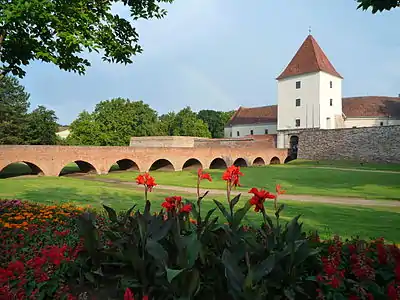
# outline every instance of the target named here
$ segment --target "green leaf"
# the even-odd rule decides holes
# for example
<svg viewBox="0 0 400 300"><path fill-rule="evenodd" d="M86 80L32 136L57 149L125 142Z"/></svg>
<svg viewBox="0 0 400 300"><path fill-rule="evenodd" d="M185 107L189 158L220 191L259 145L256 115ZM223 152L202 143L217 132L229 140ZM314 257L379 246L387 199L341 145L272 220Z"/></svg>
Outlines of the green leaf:
<svg viewBox="0 0 400 300"><path fill-rule="evenodd" d="M187 256L188 264L187 268L192 268L194 265L197 259L202 246L200 241L197 238L197 237L196 233L193 233L186 239L187 243Z"/></svg>
<svg viewBox="0 0 400 300"><path fill-rule="evenodd" d="M103 206L107 213L110 220L110 221L114 222L118 222L117 214L116 214L115 210L110 207L103 204Z"/></svg>
<svg viewBox="0 0 400 300"><path fill-rule="evenodd" d="M236 259L234 257L230 252L229 250L225 249L222 255L222 263L224 264L225 268L225 273L230 284L233 289L237 292L241 292L244 282L245 278L242 272L237 263L238 263Z"/></svg>
<svg viewBox="0 0 400 300"><path fill-rule="evenodd" d="M168 254L162 246L162 245L157 242L150 239L148 239L146 245L146 249L150 255L154 257L155 259L163 262L164 263L168 257Z"/></svg>
<svg viewBox="0 0 400 300"><path fill-rule="evenodd" d="M213 202L214 200L214 202L222 213L226 219L229 223L233 223L231 221L231 217L230 215L223 204L220 202L214 199Z"/></svg>
<svg viewBox="0 0 400 300"><path fill-rule="evenodd" d="M199 214L197 209L197 205L193 202L189 201L189 203L190 203L192 207L192 211L191 212L194 218L197 220L199 219Z"/></svg>
<svg viewBox="0 0 400 300"><path fill-rule="evenodd" d="M214 208L208 211L206 216L204 220L204 223L207 224L209 219L213 213L214 213L217 208Z"/></svg>
<svg viewBox="0 0 400 300"><path fill-rule="evenodd" d="M85 272L84 275L87 280L93 284L97 282L96 281L95 278L91 272Z"/></svg>
<svg viewBox="0 0 400 300"><path fill-rule="evenodd" d="M240 225L243 219L251 207L251 205L249 201L247 201L245 205L241 208L235 212L233 219L233 227L236 228Z"/></svg>
<svg viewBox="0 0 400 300"><path fill-rule="evenodd" d="M198 270L196 269L192 269L192 270L188 272L188 276L187 277L189 281L187 284L187 293L190 300L196 294L200 287L200 274Z"/></svg>
<svg viewBox="0 0 400 300"><path fill-rule="evenodd" d="M269 256L263 261L254 266L253 271L253 279L256 283L257 282L263 278L265 276L266 276L271 273L278 261L276 254L272 254Z"/></svg>
<svg viewBox="0 0 400 300"><path fill-rule="evenodd" d="M166 268L167 275L167 279L169 283L171 283L173 279L184 271L184 269L177 270Z"/></svg>
<svg viewBox="0 0 400 300"><path fill-rule="evenodd" d="M275 213L275 216L278 217L279 217L281 212L284 208L284 204L281 204Z"/></svg>
<svg viewBox="0 0 400 300"><path fill-rule="evenodd" d="M126 224L127 221L132 212L137 205L136 204L132 206L126 213L123 220L123 224Z"/></svg>
<svg viewBox="0 0 400 300"><path fill-rule="evenodd" d="M233 209L240 199L241 194L240 193L237 195L231 200L230 205L232 209Z"/></svg>
<svg viewBox="0 0 400 300"><path fill-rule="evenodd" d="M153 241L159 241L165 237L169 232L172 226L174 220L170 219L165 222L161 222L161 227L158 227L155 232L151 232L150 234Z"/></svg>

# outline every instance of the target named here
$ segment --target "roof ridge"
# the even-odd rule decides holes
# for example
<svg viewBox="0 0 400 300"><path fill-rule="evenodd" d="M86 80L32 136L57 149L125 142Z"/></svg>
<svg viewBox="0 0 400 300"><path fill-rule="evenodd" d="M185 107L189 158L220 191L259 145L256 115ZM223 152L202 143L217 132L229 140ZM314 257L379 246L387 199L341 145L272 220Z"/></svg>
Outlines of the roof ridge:
<svg viewBox="0 0 400 300"><path fill-rule="evenodd" d="M275 79L279 80L290 77L310 73L318 72L322 71L337 77L343 78L336 70L318 43L313 36L309 34L297 51L289 63L280 75Z"/></svg>

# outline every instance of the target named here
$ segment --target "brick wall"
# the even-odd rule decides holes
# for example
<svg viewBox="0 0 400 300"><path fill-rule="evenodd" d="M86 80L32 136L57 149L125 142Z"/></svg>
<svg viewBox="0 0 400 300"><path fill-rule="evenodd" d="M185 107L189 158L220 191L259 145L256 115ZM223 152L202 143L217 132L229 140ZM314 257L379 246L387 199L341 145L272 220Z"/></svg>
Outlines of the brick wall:
<svg viewBox="0 0 400 300"><path fill-rule="evenodd" d="M323 160L347 160L371 162L392 163L400 163L400 126L381 126L379 127L349 128L330 130L305 130L299 133L298 158L302 159Z"/></svg>

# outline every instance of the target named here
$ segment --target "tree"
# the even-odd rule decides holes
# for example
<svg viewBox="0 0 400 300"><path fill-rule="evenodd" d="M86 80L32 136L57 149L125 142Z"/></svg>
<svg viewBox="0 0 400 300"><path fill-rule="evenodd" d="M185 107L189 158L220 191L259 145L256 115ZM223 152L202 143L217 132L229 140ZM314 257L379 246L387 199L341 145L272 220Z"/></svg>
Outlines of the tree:
<svg viewBox="0 0 400 300"><path fill-rule="evenodd" d="M159 118L157 134L163 136L171 136L174 134L174 130L173 125L174 127L174 121L176 117L176 113L172 112L169 112L169 113L162 115Z"/></svg>
<svg viewBox="0 0 400 300"><path fill-rule="evenodd" d="M361 9L366 10L370 8L372 9L372 13L374 14L379 11L380 12L386 10L388 11L394 8L396 8L400 7L400 1L398 0L356 0L359 4L357 8L358 9L363 8Z"/></svg>
<svg viewBox="0 0 400 300"><path fill-rule="evenodd" d="M171 125L172 131L172 135L179 136L186 136L207 137L211 137L211 134L207 126L203 121L198 118L196 113L192 111L190 107L186 107L177 113L174 119L172 120Z"/></svg>
<svg viewBox="0 0 400 300"><path fill-rule="evenodd" d="M17 79L6 75L0 82L0 144L23 144L24 140L26 121L26 116L29 106L29 99L30 95L25 91L24 87L20 85Z"/></svg>
<svg viewBox="0 0 400 300"><path fill-rule="evenodd" d="M70 126L70 135L66 139L66 143L69 145L85 145L100 146L100 139L101 133L99 125L95 121L95 119L93 115L86 111L82 111L78 116L77 119L72 122Z"/></svg>
<svg viewBox="0 0 400 300"><path fill-rule="evenodd" d="M77 145L121 146L128 146L132 136L151 136L157 134L158 130L158 122L157 113L146 104L141 101L131 101L127 99L119 98L99 102L95 108L94 112L90 114L86 112L81 113L77 120L72 123L70 128L71 132L69 143Z"/></svg>
<svg viewBox="0 0 400 300"><path fill-rule="evenodd" d="M25 141L27 144L38 145L53 145L57 144L58 139L56 133L58 126L57 121L58 119L54 110L50 110L43 106L39 106L27 116L27 127L25 133Z"/></svg>
<svg viewBox="0 0 400 300"><path fill-rule="evenodd" d="M22 67L27 65L34 60L38 60L54 64L64 70L77 72L82 75L90 64L84 53L95 51L103 53L104 61L128 64L132 63L132 56L142 52L142 47L138 44L139 36L136 30L128 20L111 11L112 5L121 4L130 8L132 20L158 18L163 18L167 12L159 7L159 3L172 3L174 0L148 0L144 1L118 0L77 0L69 1L49 0L45 1L39 0L0 0L0 40L1 74L11 73L22 78L26 74Z"/></svg>
<svg viewBox="0 0 400 300"><path fill-rule="evenodd" d="M224 137L224 128L226 124L230 118L232 116L233 112L226 112L210 110L202 110L198 112L198 118L202 120L203 122L207 124L209 130L213 138L220 138Z"/></svg>

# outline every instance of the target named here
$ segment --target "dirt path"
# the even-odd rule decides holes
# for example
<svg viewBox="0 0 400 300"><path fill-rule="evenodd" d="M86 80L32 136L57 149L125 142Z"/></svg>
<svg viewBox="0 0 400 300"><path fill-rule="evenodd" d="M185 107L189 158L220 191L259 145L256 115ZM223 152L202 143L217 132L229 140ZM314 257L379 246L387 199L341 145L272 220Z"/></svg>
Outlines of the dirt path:
<svg viewBox="0 0 400 300"><path fill-rule="evenodd" d="M286 194L280 196L280 199L286 200L290 200L302 202L308 202L332 204L349 205L358 206L356 205L365 206L371 206L394 207L400 207L400 201L394 200L381 200L367 199L348 197L317 196L309 195L290 195ZM137 189L142 189L143 187L138 185L134 182L123 181L116 179L112 179L102 178L87 176L73 176L74 178L78 178L84 180L94 181L107 183L114 184L122 186L131 186ZM196 194L196 188L174 186L164 185L157 185L157 190L164 191L178 191L184 193ZM224 195L227 193L223 190L215 189L208 189L209 193L209 196ZM238 193L246 194L246 191L239 191L232 194L240 194Z"/></svg>

